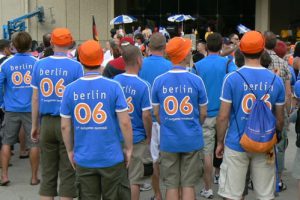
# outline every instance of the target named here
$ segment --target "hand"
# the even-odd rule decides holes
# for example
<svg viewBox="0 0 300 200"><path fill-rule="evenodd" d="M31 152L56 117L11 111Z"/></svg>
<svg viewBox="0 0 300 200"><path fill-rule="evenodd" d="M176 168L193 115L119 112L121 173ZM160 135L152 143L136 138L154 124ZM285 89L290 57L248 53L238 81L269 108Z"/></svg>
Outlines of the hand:
<svg viewBox="0 0 300 200"><path fill-rule="evenodd" d="M36 127L32 127L31 134L31 140L35 143L37 143L39 141L40 135L40 128Z"/></svg>
<svg viewBox="0 0 300 200"><path fill-rule="evenodd" d="M133 149L131 148L129 149L124 149L125 158L125 162L126 168L128 168L130 163Z"/></svg>
<svg viewBox="0 0 300 200"><path fill-rule="evenodd" d="M76 164L74 160L74 153L75 152L72 151L68 152L68 157L70 162L73 169L76 170Z"/></svg>
<svg viewBox="0 0 300 200"><path fill-rule="evenodd" d="M222 143L220 144L219 142L216 149L216 157L219 158L223 158L224 150L224 144Z"/></svg>

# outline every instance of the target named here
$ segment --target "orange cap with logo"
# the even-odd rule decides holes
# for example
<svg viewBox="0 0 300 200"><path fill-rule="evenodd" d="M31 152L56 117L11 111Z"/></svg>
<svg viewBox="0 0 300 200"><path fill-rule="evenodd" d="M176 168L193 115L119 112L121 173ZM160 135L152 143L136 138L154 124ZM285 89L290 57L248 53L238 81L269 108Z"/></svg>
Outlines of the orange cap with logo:
<svg viewBox="0 0 300 200"><path fill-rule="evenodd" d="M52 31L51 36L51 41L54 45L61 46L70 46L74 41L71 32L66 28L56 28Z"/></svg>
<svg viewBox="0 0 300 200"><path fill-rule="evenodd" d="M178 64L184 60L190 51L192 46L192 41L189 39L184 38L180 37L175 37L170 40L169 41L166 46L166 52L168 56L173 64Z"/></svg>
<svg viewBox="0 0 300 200"><path fill-rule="evenodd" d="M264 50L265 44L265 40L262 34L256 31L248 31L250 32L245 33L240 42L240 48L241 52L248 54L255 54L260 52Z"/></svg>
<svg viewBox="0 0 300 200"><path fill-rule="evenodd" d="M103 61L104 54L100 44L97 42L93 40L89 40L80 45L79 50L79 59L82 64L91 67L96 67L100 66Z"/></svg>

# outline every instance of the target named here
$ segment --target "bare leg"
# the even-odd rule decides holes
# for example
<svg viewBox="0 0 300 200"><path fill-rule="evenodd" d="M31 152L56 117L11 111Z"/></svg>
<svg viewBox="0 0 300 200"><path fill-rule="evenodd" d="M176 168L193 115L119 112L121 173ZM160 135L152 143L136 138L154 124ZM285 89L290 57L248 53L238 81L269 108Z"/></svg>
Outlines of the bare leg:
<svg viewBox="0 0 300 200"><path fill-rule="evenodd" d="M1 179L2 183L3 183L9 180L8 177L8 167L11 155L11 149L10 145L4 144L3 143L1 151L2 165L2 172Z"/></svg>
<svg viewBox="0 0 300 200"><path fill-rule="evenodd" d="M204 182L205 190L208 190L212 188L212 170L213 172L212 156L207 154L205 155L204 156Z"/></svg>
<svg viewBox="0 0 300 200"><path fill-rule="evenodd" d="M156 161L156 163L153 163L153 170L152 181L152 185L155 195L156 200L162 200L162 196L159 183L159 165Z"/></svg>
<svg viewBox="0 0 300 200"><path fill-rule="evenodd" d="M182 198L180 199L185 200L192 200L196 199L195 194L195 192L194 187L186 187L182 188Z"/></svg>
<svg viewBox="0 0 300 200"><path fill-rule="evenodd" d="M38 173L39 163L39 159L40 149L38 147L34 147L30 149L30 161L32 172L32 178L31 182L33 183L37 183L38 179Z"/></svg>
<svg viewBox="0 0 300 200"><path fill-rule="evenodd" d="M175 189L167 189L166 194L166 200L179 200L179 189L177 188Z"/></svg>
<svg viewBox="0 0 300 200"><path fill-rule="evenodd" d="M139 200L140 194L140 185L131 185L131 200Z"/></svg>

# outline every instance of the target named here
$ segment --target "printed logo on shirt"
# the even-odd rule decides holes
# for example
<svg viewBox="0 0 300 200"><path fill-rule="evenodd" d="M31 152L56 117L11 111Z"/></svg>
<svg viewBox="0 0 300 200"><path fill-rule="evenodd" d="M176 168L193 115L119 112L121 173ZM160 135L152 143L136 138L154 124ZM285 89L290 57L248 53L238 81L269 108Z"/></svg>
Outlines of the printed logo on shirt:
<svg viewBox="0 0 300 200"><path fill-rule="evenodd" d="M15 88L30 88L31 78L32 80L31 73L32 68L33 70L33 65L25 64L18 66L10 66L10 70L12 71L11 79L14 86L12 87ZM19 70L28 70L24 73L23 73Z"/></svg>

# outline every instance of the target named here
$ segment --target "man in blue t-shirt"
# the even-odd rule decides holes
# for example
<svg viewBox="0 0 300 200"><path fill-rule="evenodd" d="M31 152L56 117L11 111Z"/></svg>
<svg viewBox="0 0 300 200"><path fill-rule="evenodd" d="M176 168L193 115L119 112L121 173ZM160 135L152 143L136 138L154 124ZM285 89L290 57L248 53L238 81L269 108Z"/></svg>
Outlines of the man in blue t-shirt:
<svg viewBox="0 0 300 200"><path fill-rule="evenodd" d="M153 83L152 92L152 100L154 108L154 113L158 122L161 126L160 143L160 164L163 181L167 188L166 197L167 200L179 199L179 190L182 191L181 196L182 199L195 199L195 185L199 179L201 162L200 157L200 151L204 146L204 142L202 132L202 124L205 120L207 107L207 97L204 84L201 78L187 71L185 67L189 65L191 57L191 48L192 44L191 40L175 37L169 41L166 47L166 51L173 64L172 69L166 73L157 77Z"/></svg>
<svg viewBox="0 0 300 200"><path fill-rule="evenodd" d="M215 143L216 129L216 117L219 111L220 105L220 101L221 89L224 78L227 73L236 70L236 67L234 63L229 61L228 59L219 55L222 47L222 36L218 33L211 33L207 38L207 42L208 56L203 59L195 64L196 72L202 79L206 88L208 99L208 104L207 117L203 125L203 134L205 142L204 153L204 187L200 193L202 197L209 198L213 197L212 183L212 179L213 165L212 161ZM219 174L217 170L215 178L217 181Z"/></svg>
<svg viewBox="0 0 300 200"><path fill-rule="evenodd" d="M130 200L130 191L125 164L129 167L132 153L132 129L129 115L128 114L128 106L122 89L119 83L113 80L101 76L99 72L101 64L103 60L103 51L99 43L92 40L88 40L81 45L79 49L79 60L84 66L86 74L83 77L72 83L67 86L63 97L60 114L62 118L62 126L63 136L70 162L76 171L77 177L80 185L79 189L80 199L119 199ZM119 136L120 132L119 125L124 138L125 150L125 161ZM74 127L74 136L72 133L72 124Z"/></svg>
<svg viewBox="0 0 300 200"><path fill-rule="evenodd" d="M83 76L83 70L82 65L78 62L68 58L67 55L68 50L74 41L70 31L65 28L57 28L52 31L51 38L51 44L53 45L54 55L40 60L35 65L32 78L31 86L33 87L32 104L32 125L31 136L34 142L40 140L42 176L42 180L39 194L41 195L41 199L53 198L57 195L66 199L73 199L76 195L76 190L74 185L75 179L75 174L68 160L68 156L62 138L60 124L60 107L65 86ZM57 191L58 174L60 178L59 193Z"/></svg>
<svg viewBox="0 0 300 200"><path fill-rule="evenodd" d="M32 171L30 182L33 186L39 183L38 175L39 159L39 149L36 143L33 143L30 138L31 124L31 101L32 89L30 86L33 67L37 59L31 56L30 51L32 40L31 36L26 32L20 32L13 35L12 42L18 53L4 61L1 66L0 79L0 103L1 107L6 113L4 119L3 137L2 144L3 144L1 152L2 160L2 170L0 186L5 186L10 182L8 178L8 167L11 154L11 146L18 142L18 138L20 127L23 125L25 131L27 148L30 148L30 160Z"/></svg>
<svg viewBox="0 0 300 200"><path fill-rule="evenodd" d="M153 82L156 77L168 71L172 68L172 63L163 57L165 53L166 42L166 38L160 33L155 33L150 37L149 47L149 51L150 56L144 59L141 71L139 72L139 76L144 80L153 85ZM162 195L160 190L159 181L159 165L158 161L159 157L159 143L160 127L153 115L152 120L153 120L152 127L152 132L150 148L153 161L153 169L152 184L155 195L153 196L157 200L162 200Z"/></svg>
<svg viewBox="0 0 300 200"><path fill-rule="evenodd" d="M227 199L242 199L247 171L249 166L254 189L257 195L257 199L274 199L275 187L275 157L273 152L267 153L253 153L247 152L240 146L240 139L243 133L251 108L256 97L263 99L268 107L273 110L276 118L276 134L280 134L283 128L284 120L285 89L282 80L272 72L260 65L260 59L264 49L264 39L261 33L254 31L250 31L245 34L241 40L240 49L245 58L245 65L237 71L242 75L235 72L230 73L225 79L222 87L221 100L222 101L220 110L217 121L218 146L217 144L216 154L219 158L223 157L223 162L221 166L218 194ZM224 139L226 133L225 144L224 149ZM255 96L251 91L255 92Z"/></svg>
<svg viewBox="0 0 300 200"><path fill-rule="evenodd" d="M140 70L142 63L142 54L139 48L135 46L128 46L123 48L122 55L126 65L126 72L122 74L116 76L114 79L120 83L123 89L129 108L128 112L131 118L132 125L133 131L133 144L134 142L133 150L132 161L129 167L129 177L131 188L131 192L132 200L139 200L140 194L140 185L143 184L148 175L153 175L151 174L144 174L147 170L146 166L150 166L151 171L152 160L151 158L149 145L151 140L151 136L152 120L151 111L152 107L150 97L150 84L138 77L138 73Z"/></svg>

